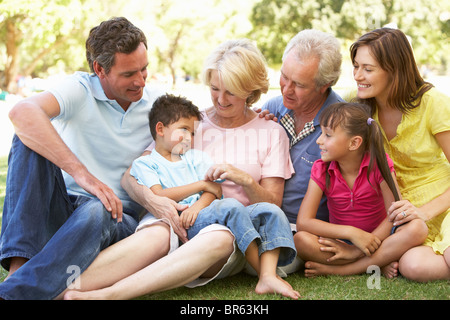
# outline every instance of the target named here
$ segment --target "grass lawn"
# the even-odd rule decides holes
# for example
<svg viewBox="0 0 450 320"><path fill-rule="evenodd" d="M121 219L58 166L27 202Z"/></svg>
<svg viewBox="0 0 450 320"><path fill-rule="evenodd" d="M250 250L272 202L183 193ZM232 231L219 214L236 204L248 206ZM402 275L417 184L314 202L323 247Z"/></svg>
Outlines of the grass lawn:
<svg viewBox="0 0 450 320"><path fill-rule="evenodd" d="M302 272L288 276L287 280L301 295L301 299L310 300L450 300L450 281L438 281L430 283L418 283L410 281L402 277L390 280L383 277L376 278L374 273L346 277L334 276L311 278L305 278ZM220 280L216 280L205 286L198 288L190 289L183 287L156 294L142 296L136 300L283 300L284 298L277 295L257 295L254 291L258 278L241 273L232 277ZM5 193L7 162L7 157L0 157L0 225ZM4 269L0 269L0 282L8 275Z"/></svg>

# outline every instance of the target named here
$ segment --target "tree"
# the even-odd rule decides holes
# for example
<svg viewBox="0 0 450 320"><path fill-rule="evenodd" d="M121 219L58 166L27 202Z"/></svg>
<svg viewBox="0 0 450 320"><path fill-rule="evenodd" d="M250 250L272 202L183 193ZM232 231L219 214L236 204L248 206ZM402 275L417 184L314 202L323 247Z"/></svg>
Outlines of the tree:
<svg viewBox="0 0 450 320"><path fill-rule="evenodd" d="M101 12L106 15L107 11L103 10L103 5L107 1L67 0L5 0L0 2L0 53L4 50L5 61L0 63L4 67L3 75L0 79L0 86L10 92L16 92L16 80L18 75L25 76L33 75L34 76L45 75L50 67L56 67L61 64L66 72L87 68L84 50L84 42L91 27L99 22L103 18L102 14L93 15L92 12Z"/></svg>
<svg viewBox="0 0 450 320"><path fill-rule="evenodd" d="M382 27L388 24L398 27L410 37L418 63L440 65L448 60L450 28L450 2L446 0L365 0L293 0L289 1L277 0L261 0L254 6L250 20L253 24L252 37L256 40L269 61L273 64L279 64L286 44L294 35L303 29L313 28L332 33L343 42L343 49L347 52L350 44L363 34L373 29Z"/></svg>

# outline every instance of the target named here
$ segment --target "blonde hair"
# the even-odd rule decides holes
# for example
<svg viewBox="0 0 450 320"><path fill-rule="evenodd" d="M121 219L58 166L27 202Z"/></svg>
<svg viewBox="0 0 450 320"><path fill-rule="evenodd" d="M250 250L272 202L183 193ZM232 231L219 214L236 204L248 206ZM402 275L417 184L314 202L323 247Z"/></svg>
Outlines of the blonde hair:
<svg viewBox="0 0 450 320"><path fill-rule="evenodd" d="M212 70L216 70L228 91L237 96L246 100L247 106L250 106L259 100L262 93L268 92L269 84L266 60L257 47L249 39L239 39L235 40L228 40L217 47L205 60L203 81L206 85L210 86L211 74Z"/></svg>

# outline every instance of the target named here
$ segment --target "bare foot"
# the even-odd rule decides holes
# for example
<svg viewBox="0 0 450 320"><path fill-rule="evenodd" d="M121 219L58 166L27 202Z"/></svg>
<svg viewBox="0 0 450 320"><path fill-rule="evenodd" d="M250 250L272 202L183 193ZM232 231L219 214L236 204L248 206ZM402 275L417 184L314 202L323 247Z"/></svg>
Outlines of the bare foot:
<svg viewBox="0 0 450 320"><path fill-rule="evenodd" d="M313 277L323 275L335 274L332 272L333 268L331 266L315 262L309 261L308 260L305 264L305 276L308 277Z"/></svg>
<svg viewBox="0 0 450 320"><path fill-rule="evenodd" d="M398 266L399 266L398 262L393 262L385 266L381 269L381 271L386 278L390 279L394 278L398 276Z"/></svg>
<svg viewBox="0 0 450 320"><path fill-rule="evenodd" d="M86 291L85 292L73 290L68 290L64 295L64 300L102 300L111 299L111 298L104 294L104 290L100 290Z"/></svg>
<svg viewBox="0 0 450 320"><path fill-rule="evenodd" d="M299 292L293 290L292 286L284 280L276 276L261 276L259 280L255 289L255 292L258 294L277 293L289 298L298 299L300 296Z"/></svg>

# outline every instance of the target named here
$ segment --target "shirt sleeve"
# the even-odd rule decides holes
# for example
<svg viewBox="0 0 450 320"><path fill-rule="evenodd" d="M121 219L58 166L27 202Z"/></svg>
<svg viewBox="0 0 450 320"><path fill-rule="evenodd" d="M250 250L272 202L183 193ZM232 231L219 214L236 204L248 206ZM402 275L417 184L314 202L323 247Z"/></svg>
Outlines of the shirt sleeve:
<svg viewBox="0 0 450 320"><path fill-rule="evenodd" d="M285 179L289 179L295 172L293 166L290 156L289 145L289 139L284 129L279 125L274 123L275 125L271 131L270 136L270 140L268 153L262 165L261 174L262 177L280 177Z"/></svg>
<svg viewBox="0 0 450 320"><path fill-rule="evenodd" d="M326 171L328 167L328 163L324 162L320 159L319 159L314 162L312 167L311 170L311 179L316 182L323 192L327 191L326 190Z"/></svg>
<svg viewBox="0 0 450 320"><path fill-rule="evenodd" d="M432 134L435 135L438 133L446 131L450 131L450 97L447 96L440 92L435 89L431 89L429 92L425 93L422 99L426 101L421 102L426 104L426 116L428 125Z"/></svg>
<svg viewBox="0 0 450 320"><path fill-rule="evenodd" d="M87 85L82 83L74 74L65 78L60 82L50 89L49 88L49 92L56 98L60 107L60 114L52 119L59 120L67 120L71 118L74 113L82 111L80 110L86 105L82 102L86 100L85 99L93 97L90 93Z"/></svg>
<svg viewBox="0 0 450 320"><path fill-rule="evenodd" d="M206 173L210 167L214 164L212 160L207 153L195 149L191 149L186 153L186 157L188 161L192 163L195 169L198 180L204 180Z"/></svg>
<svg viewBox="0 0 450 320"><path fill-rule="evenodd" d="M138 158L134 160L131 168L130 173L133 177L135 177L137 181L140 185L144 185L150 188L151 187L158 184L161 184L158 174L157 170L158 168L157 164L152 161L150 155L146 155Z"/></svg>

